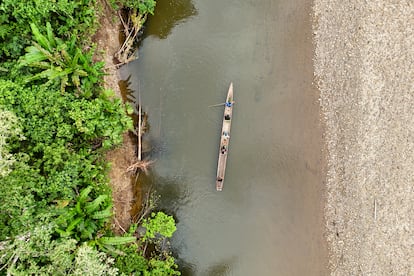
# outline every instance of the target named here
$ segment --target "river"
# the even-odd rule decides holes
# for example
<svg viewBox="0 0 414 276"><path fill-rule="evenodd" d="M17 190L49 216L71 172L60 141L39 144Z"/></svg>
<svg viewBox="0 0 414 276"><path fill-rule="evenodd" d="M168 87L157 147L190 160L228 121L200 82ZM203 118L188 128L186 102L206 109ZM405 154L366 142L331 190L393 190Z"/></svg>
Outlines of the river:
<svg viewBox="0 0 414 276"><path fill-rule="evenodd" d="M144 110L148 113L150 131L144 138L152 147L149 157L155 161L150 179L161 196L160 207L177 218L177 231L171 242L184 275L327 275L327 249L323 232L324 174L322 127L319 121L318 93L313 84L311 12L311 0L280 1L276 0L192 0L157 0L156 15L149 18L139 52L139 59L124 67L121 72L124 77L130 76L130 88L140 93ZM223 107L208 106L224 102L229 83L233 81L235 103L231 137L224 189L220 192L215 191L215 178Z"/></svg>

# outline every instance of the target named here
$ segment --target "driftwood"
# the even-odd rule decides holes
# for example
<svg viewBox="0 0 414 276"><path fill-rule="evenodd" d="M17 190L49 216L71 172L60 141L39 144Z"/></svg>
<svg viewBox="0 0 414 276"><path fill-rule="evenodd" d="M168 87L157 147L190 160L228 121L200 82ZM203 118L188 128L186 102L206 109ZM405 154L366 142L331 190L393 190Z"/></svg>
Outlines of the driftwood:
<svg viewBox="0 0 414 276"><path fill-rule="evenodd" d="M154 195L152 191L151 186L148 191L146 193L145 197L142 201L141 210L132 217L132 222L138 225L140 225L144 218L149 216L149 215L152 211L156 203L157 198ZM142 237L144 235L145 231L142 226L140 226L135 233L138 238ZM142 251L145 255L148 245L148 240L141 245L142 247Z"/></svg>
<svg viewBox="0 0 414 276"><path fill-rule="evenodd" d="M119 50L115 53L115 57L118 59L119 63L117 66L121 66L130 62L137 58L134 47L138 36L141 32L143 25L147 17L146 13L145 15L140 14L137 10L132 9L127 12L126 19L127 21L124 20L124 17L121 12L117 12L123 26L123 31L125 36L125 40L123 44Z"/></svg>
<svg viewBox="0 0 414 276"><path fill-rule="evenodd" d="M137 140L138 138L138 144L137 157L140 162L142 159L142 107L141 102L140 91L138 91L139 93L139 97L138 102L139 106L138 111L138 135Z"/></svg>
<svg viewBox="0 0 414 276"><path fill-rule="evenodd" d="M156 161L148 160L138 160L138 161L132 164L127 168L127 172L132 172L137 173L139 169L147 174L148 174L148 171L149 167Z"/></svg>
<svg viewBox="0 0 414 276"><path fill-rule="evenodd" d="M143 171L146 174L148 174L148 170L150 166L154 163L154 161L148 160L142 160L142 136L146 128L145 124L146 124L145 116L142 112L142 107L141 100L140 91L138 91L138 101L136 101L136 107L138 110L138 121L133 132L132 132L137 138L136 158L131 165L127 168L126 172L133 172L138 178L139 174L139 171Z"/></svg>
<svg viewBox="0 0 414 276"><path fill-rule="evenodd" d="M139 104L138 113L138 121L134 131L133 132L137 137L137 152L136 160L134 160L132 164L128 167L126 171L128 172L132 172L138 176L139 175L139 171L143 171L147 175L149 167L156 161L148 160L142 160L142 141L143 129L145 129L144 123L142 117L142 111L141 104Z"/></svg>
<svg viewBox="0 0 414 276"><path fill-rule="evenodd" d="M158 196L157 198L150 187L149 189L146 193L145 199L144 200L143 198L141 211L137 214L135 216L133 219L133 222L139 224L144 218L148 216L157 204L158 198Z"/></svg>

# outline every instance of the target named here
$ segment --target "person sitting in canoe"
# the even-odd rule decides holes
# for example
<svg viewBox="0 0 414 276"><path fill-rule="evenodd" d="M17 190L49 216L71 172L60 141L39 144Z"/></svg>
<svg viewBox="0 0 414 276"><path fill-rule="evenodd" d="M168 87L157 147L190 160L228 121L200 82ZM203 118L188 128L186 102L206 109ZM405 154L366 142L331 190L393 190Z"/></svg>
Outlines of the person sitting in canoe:
<svg viewBox="0 0 414 276"><path fill-rule="evenodd" d="M227 152L227 149L225 145L223 145L221 149L221 153L224 154Z"/></svg>
<svg viewBox="0 0 414 276"><path fill-rule="evenodd" d="M233 103L231 102L227 102L225 103L226 107L232 107Z"/></svg>
<svg viewBox="0 0 414 276"><path fill-rule="evenodd" d="M230 115L228 114L226 114L224 118L226 119L224 120L230 120Z"/></svg>

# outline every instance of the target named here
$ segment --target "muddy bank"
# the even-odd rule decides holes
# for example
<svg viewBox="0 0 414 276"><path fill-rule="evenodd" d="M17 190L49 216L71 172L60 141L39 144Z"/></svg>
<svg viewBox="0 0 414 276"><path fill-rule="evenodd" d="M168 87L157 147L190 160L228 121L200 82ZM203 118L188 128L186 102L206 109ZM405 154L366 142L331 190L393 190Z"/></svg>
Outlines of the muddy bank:
<svg viewBox="0 0 414 276"><path fill-rule="evenodd" d="M326 140L328 151L327 198L325 211L327 235L330 249L330 267L333 275L414 275L414 154L414 119L412 115L414 104L414 5L412 1L350 1L314 0L314 11L315 73L321 96L322 115L326 123Z"/></svg>
<svg viewBox="0 0 414 276"><path fill-rule="evenodd" d="M130 213L131 207L138 200L136 197L133 183L135 178L131 174L127 172L127 168L136 161L135 152L135 146L133 138L129 133L124 133L124 143L119 147L107 153L106 160L112 165L109 174L114 206L115 217L113 223L113 228L115 232L120 233L128 229L131 222L131 217ZM100 16L100 27L92 40L97 44L97 51L102 53L100 58L106 63L104 81L105 88L114 90L116 97L123 98L124 102L126 101L121 92L119 84L120 80L119 73L115 65L114 55L121 46L119 37L120 29L120 22L119 18L113 9L108 5L107 1L101 1L102 13Z"/></svg>

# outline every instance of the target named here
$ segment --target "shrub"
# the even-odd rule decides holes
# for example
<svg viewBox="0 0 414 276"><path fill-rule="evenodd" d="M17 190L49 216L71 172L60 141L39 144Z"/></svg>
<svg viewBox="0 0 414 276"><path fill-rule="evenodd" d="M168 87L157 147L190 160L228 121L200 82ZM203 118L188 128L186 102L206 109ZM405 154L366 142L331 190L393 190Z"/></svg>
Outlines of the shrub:
<svg viewBox="0 0 414 276"><path fill-rule="evenodd" d="M57 240L53 239L53 228L52 224L48 223L43 224L35 223L31 230L14 238L2 242L2 253L0 256L0 266L7 271L7 275L64 275L68 273L73 266L74 257L74 253L76 249L76 240L68 239Z"/></svg>
<svg viewBox="0 0 414 276"><path fill-rule="evenodd" d="M109 276L114 275L118 275L118 269L113 266L114 260L102 252L100 252L94 248L89 246L86 244L82 244L78 249L76 253L74 268L74 272L68 275L84 276L82 275L94 276L107 275Z"/></svg>
<svg viewBox="0 0 414 276"><path fill-rule="evenodd" d="M16 160L14 156L9 153L8 146L8 142L11 142L13 139L22 140L24 139L21 128L20 123L17 117L12 112L3 110L0 109L0 123L1 121L0 130L0 177L3 177L7 175L11 172L11 167Z"/></svg>
<svg viewBox="0 0 414 276"><path fill-rule="evenodd" d="M99 230L105 229L105 225L112 216L112 208L113 206L109 197L107 194L101 194L92 200L89 196L92 190L92 186L88 186L82 190L76 199L76 203L71 207L63 207L60 211L62 214L57 218L56 222L59 226L55 230L63 237L73 237L80 241L86 241L94 239Z"/></svg>
<svg viewBox="0 0 414 276"><path fill-rule="evenodd" d="M77 241L73 239L55 239L53 236L53 223L47 223L43 225L36 224L32 229L24 234L2 242L2 252L0 259L1 270L7 271L7 275L118 275L118 269L113 265L114 259L101 252L85 243L78 246Z"/></svg>
<svg viewBox="0 0 414 276"><path fill-rule="evenodd" d="M177 266L173 257L169 255L168 255L164 258L166 259L151 258L149 261L148 265L149 269L142 274L145 276L162 276L166 275L170 276L175 275L181 275L181 273L177 270L178 266Z"/></svg>
<svg viewBox="0 0 414 276"><path fill-rule="evenodd" d="M20 119L22 123L22 131L27 140L22 141L16 141L8 146L9 151L20 156L14 164L14 170L2 179L2 184L0 188L0 200L5 206L0 213L0 232L2 236L15 235L29 227L31 223L42 217L49 217L53 215L56 202L60 200L73 200L77 195L77 191L90 186L94 187L91 196L95 198L102 194L110 194L105 175L106 166L101 160L99 149L93 150L97 145L108 148L122 141L122 133L133 124L126 115L120 100L110 100L104 95L91 101L79 98L72 94L63 94L55 90L48 90L41 86L29 87L10 81L0 80L0 106L15 113Z"/></svg>
<svg viewBox="0 0 414 276"><path fill-rule="evenodd" d="M79 98L72 94L62 94L58 91L39 86L35 87L28 87L8 81L0 80L0 104L17 115L23 122L23 132L27 139L24 143L17 143L13 146L14 150L28 153L31 158L31 162L44 171L49 173L61 169L65 166L65 162L70 160L73 154L79 153L83 156L93 156L92 146L102 145L106 149L118 144L122 141L122 133L127 129L132 129L132 123L125 113L125 109L120 99L109 100L103 93L100 97L90 100Z"/></svg>
<svg viewBox="0 0 414 276"><path fill-rule="evenodd" d="M87 37L95 31L97 26L95 0L62 0L58 1L42 0L21 1L11 0L4 0L0 2L0 60L4 61L12 59L16 59L21 56L25 47L31 44L31 38L29 24L33 23L38 26L46 26L46 22L51 22L52 26L60 37L69 34L79 37ZM41 31L45 31L45 27L41 27Z"/></svg>
<svg viewBox="0 0 414 276"><path fill-rule="evenodd" d="M139 247L134 243L126 246L121 247L121 251L124 253L116 256L115 262L115 266L118 268L119 272L123 273L126 275L132 275L134 272L136 276L142 275L143 272L148 270L148 261L142 256L142 252L140 252Z"/></svg>
<svg viewBox="0 0 414 276"><path fill-rule="evenodd" d="M168 253L164 253L160 255L154 255L148 260L142 256L142 252L136 244L130 244L130 245L122 247L122 251L124 254L117 256L115 260L115 265L118 269L120 273L123 273L123 275L150 276L164 276L181 275L181 273L177 270L178 268L174 258L170 255Z"/></svg>
<svg viewBox="0 0 414 276"><path fill-rule="evenodd" d="M176 230L176 227L174 218L162 212L153 213L152 213L150 218L143 220L142 226L146 228L146 232L142 239L144 241L155 238L157 234L162 235L160 236L170 238Z"/></svg>
<svg viewBox="0 0 414 276"><path fill-rule="evenodd" d="M156 1L154 0L122 0L120 1L123 6L127 8L137 9L138 10L140 14L144 15L149 13L150 14L154 14L154 10L156 5Z"/></svg>

